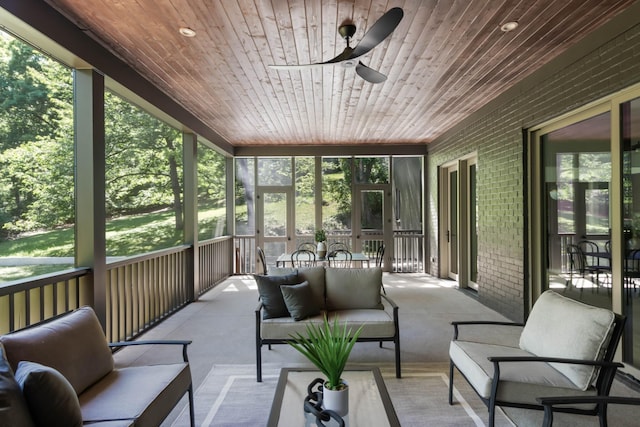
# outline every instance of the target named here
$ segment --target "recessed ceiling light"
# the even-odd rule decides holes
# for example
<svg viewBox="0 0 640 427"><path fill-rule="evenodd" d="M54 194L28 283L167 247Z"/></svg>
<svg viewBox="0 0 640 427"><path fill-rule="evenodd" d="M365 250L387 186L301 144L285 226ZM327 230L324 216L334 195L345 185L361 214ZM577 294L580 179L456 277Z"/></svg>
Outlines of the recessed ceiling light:
<svg viewBox="0 0 640 427"><path fill-rule="evenodd" d="M515 30L518 26L519 25L517 21L511 21L505 23L500 26L501 31L505 32L509 32Z"/></svg>
<svg viewBox="0 0 640 427"><path fill-rule="evenodd" d="M186 37L195 37L196 33L194 30L188 27L180 27L179 30L180 34Z"/></svg>

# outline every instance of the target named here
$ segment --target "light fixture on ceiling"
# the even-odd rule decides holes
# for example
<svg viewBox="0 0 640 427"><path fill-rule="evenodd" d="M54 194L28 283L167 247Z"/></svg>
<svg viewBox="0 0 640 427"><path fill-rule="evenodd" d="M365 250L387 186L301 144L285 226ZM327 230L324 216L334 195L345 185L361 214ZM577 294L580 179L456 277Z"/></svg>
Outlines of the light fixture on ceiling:
<svg viewBox="0 0 640 427"><path fill-rule="evenodd" d="M195 37L196 33L194 30L188 27L180 27L179 30L180 34L186 37Z"/></svg>
<svg viewBox="0 0 640 427"><path fill-rule="evenodd" d="M505 23L500 26L501 31L506 32L510 32L516 29L518 26L519 25L517 21L510 21Z"/></svg>

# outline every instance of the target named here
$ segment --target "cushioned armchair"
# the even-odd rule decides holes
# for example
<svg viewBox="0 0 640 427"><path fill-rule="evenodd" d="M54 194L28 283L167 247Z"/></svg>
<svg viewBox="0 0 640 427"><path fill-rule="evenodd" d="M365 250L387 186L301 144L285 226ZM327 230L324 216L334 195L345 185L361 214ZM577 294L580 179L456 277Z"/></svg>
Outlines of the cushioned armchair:
<svg viewBox="0 0 640 427"><path fill-rule="evenodd" d="M600 410L606 414L608 405L640 405L640 399L631 397L619 396L570 396L566 397L540 397L536 399L544 408L544 417L542 427L551 427L553 424L553 412L559 410L562 406L582 404L594 404L604 407Z"/></svg>
<svg viewBox="0 0 640 427"><path fill-rule="evenodd" d="M536 398L547 396L583 396L608 396L617 368L624 365L612 361L622 334L625 318L608 310L587 305L562 296L552 291L546 291L536 302L525 325L505 322L453 322L454 337L450 345L450 368L449 403L453 404L453 389L454 367L463 375L489 409L489 425L494 426L496 406L516 407L542 410L543 406ZM518 347L462 339L460 333L462 328L475 327L484 324L493 327L522 327ZM594 403L557 406L554 411L600 416L600 426L606 426L606 405Z"/></svg>

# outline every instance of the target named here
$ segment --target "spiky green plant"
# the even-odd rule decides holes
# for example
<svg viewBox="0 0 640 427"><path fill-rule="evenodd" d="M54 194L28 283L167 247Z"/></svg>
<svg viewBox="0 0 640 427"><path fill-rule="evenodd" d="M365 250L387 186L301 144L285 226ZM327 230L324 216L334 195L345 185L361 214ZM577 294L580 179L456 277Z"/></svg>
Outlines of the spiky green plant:
<svg viewBox="0 0 640 427"><path fill-rule="evenodd" d="M307 338L299 333L291 334L289 344L306 357L327 377L325 387L332 390L342 389L341 377L352 349L362 330L363 325L352 335L350 327L347 331L347 324L340 325L336 316L331 326L325 314L323 325L307 324Z"/></svg>

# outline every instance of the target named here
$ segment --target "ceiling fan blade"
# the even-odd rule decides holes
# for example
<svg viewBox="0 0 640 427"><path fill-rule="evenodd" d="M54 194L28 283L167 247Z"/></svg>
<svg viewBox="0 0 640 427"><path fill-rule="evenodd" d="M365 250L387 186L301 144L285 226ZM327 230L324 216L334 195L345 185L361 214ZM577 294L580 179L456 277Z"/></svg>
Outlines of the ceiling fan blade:
<svg viewBox="0 0 640 427"><path fill-rule="evenodd" d="M333 64L321 63L317 63L313 64L304 64L282 65L268 65L269 68L277 70L289 70L302 69L317 68L322 67L326 65L331 65Z"/></svg>
<svg viewBox="0 0 640 427"><path fill-rule="evenodd" d="M379 72L368 67L361 62L356 65L356 73L365 80L371 83L375 84L384 82L388 77Z"/></svg>
<svg viewBox="0 0 640 427"><path fill-rule="evenodd" d="M399 24L402 19L404 14L402 9L398 7L395 7L386 12L368 31L353 50L349 59L354 59L368 52L387 38L395 29Z"/></svg>
<svg viewBox="0 0 640 427"><path fill-rule="evenodd" d="M305 64L281 65L269 65L270 69L282 70L299 69L321 67L327 65L334 65L340 62L350 59L353 49L349 47L347 47L337 56L327 61L321 63Z"/></svg>

